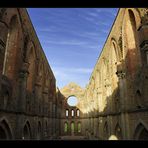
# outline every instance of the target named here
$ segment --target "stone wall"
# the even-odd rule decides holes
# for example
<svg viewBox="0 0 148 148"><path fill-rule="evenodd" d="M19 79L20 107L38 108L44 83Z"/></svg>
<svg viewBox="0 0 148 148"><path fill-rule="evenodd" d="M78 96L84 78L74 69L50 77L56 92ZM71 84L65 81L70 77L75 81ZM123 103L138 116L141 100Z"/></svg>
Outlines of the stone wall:
<svg viewBox="0 0 148 148"><path fill-rule="evenodd" d="M148 65L148 59L147 54L148 50L147 45L148 37L147 33L148 29L147 21L148 15L148 9L128 8L121 8L118 13L98 60L91 75L89 83L85 90L84 97L81 110L87 118L83 126L85 126L85 130L89 132L89 138L105 139L109 139L110 135L115 135L117 139L139 139L143 136L142 133L143 128L147 133L145 131L145 139L148 134L148 120L146 117L148 114L148 102L147 95L148 81L147 77L148 73L147 69ZM135 135L139 135L136 138ZM89 125L86 123L90 123Z"/></svg>
<svg viewBox="0 0 148 148"><path fill-rule="evenodd" d="M49 139L58 138L58 132L60 123L59 120L56 120L60 113L61 112L57 112L57 107L60 111L60 107L57 103L56 80L41 46L39 41L26 9L24 8L1 8L0 11L0 69L0 117L1 123L0 129L2 138L15 139ZM58 129L55 128L56 124Z"/></svg>

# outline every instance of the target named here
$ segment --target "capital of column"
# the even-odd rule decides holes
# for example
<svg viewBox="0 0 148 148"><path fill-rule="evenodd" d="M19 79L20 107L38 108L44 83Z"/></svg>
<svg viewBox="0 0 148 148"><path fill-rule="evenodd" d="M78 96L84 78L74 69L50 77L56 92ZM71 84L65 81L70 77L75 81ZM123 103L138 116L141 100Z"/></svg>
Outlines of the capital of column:
<svg viewBox="0 0 148 148"><path fill-rule="evenodd" d="M116 73L118 78L120 79L124 79L126 75L126 73L122 71L117 71Z"/></svg>

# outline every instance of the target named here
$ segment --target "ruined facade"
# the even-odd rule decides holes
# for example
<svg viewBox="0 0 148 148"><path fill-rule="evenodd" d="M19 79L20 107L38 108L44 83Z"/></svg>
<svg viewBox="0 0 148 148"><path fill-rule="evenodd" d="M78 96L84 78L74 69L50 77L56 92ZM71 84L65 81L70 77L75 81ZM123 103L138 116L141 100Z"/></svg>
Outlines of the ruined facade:
<svg viewBox="0 0 148 148"><path fill-rule="evenodd" d="M53 73L48 63L45 55L39 41L31 22L26 9L18 8L11 8L7 9L3 7L0 11L0 139L48 139L57 138L59 134L59 120L57 119L59 115L60 104L57 103L57 98L56 81Z"/></svg>
<svg viewBox="0 0 148 148"><path fill-rule="evenodd" d="M128 139L148 140L148 81L148 9L144 8L120 8L113 25L100 55L92 73L88 84L84 90L75 83L71 83L60 90L56 86L56 80L47 60L31 22L26 9L22 8L1 8L0 11L0 139L58 139L64 136L82 136L86 139L94 139L98 140L117 139L121 140ZM75 107L72 107L67 104L67 99L72 96L77 97L79 102Z"/></svg>
<svg viewBox="0 0 148 148"><path fill-rule="evenodd" d="M113 25L97 62L91 75L90 80L88 84L85 89L84 95L79 104L79 108L81 113L82 135L87 139L105 140L110 139L117 139L121 140L126 139L143 139L148 140L148 90L148 45L148 9L129 8L120 8Z"/></svg>

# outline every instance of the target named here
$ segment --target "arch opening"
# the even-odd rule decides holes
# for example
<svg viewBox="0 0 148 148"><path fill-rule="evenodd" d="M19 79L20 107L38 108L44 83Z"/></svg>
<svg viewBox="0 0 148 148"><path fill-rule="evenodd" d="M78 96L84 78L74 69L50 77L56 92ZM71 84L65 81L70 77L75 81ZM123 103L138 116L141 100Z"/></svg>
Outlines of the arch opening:
<svg viewBox="0 0 148 148"><path fill-rule="evenodd" d="M134 139L139 140L148 140L148 131L142 123L140 123L137 127L135 131L134 138Z"/></svg>
<svg viewBox="0 0 148 148"><path fill-rule="evenodd" d="M29 122L27 122L24 127L23 130L23 135L22 139L29 140L31 139L31 131Z"/></svg>
<svg viewBox="0 0 148 148"><path fill-rule="evenodd" d="M3 139L7 140L12 139L12 136L11 131L9 127L9 126L5 120L2 120L0 123L0 139L5 140Z"/></svg>

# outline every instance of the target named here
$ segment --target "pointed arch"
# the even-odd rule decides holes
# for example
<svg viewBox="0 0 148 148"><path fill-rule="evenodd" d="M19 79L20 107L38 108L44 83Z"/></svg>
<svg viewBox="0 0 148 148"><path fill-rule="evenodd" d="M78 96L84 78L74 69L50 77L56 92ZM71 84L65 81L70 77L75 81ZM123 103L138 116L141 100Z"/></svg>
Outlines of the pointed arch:
<svg viewBox="0 0 148 148"><path fill-rule="evenodd" d="M18 19L17 15L16 15L12 16L12 17L10 21L8 33L6 46L4 62L3 70L3 74L7 76L9 79L14 80L15 77L16 79L16 75L19 69L18 66L19 66L18 59L19 49L18 44L19 46L18 42L19 34L19 26Z"/></svg>
<svg viewBox="0 0 148 148"><path fill-rule="evenodd" d="M66 109L66 114L65 114L67 118L69 115L69 109Z"/></svg>
<svg viewBox="0 0 148 148"><path fill-rule="evenodd" d="M148 130L146 126L141 122L136 126L136 128L134 134L134 139L137 140L148 140Z"/></svg>
<svg viewBox="0 0 148 148"><path fill-rule="evenodd" d="M73 120L71 123L71 135L74 135L75 129L75 124Z"/></svg>
<svg viewBox="0 0 148 148"><path fill-rule="evenodd" d="M108 125L107 121L106 121L103 128L103 138L107 140L109 136L109 132Z"/></svg>
<svg viewBox="0 0 148 148"><path fill-rule="evenodd" d="M122 139L122 131L120 126L118 122L115 127L115 134L119 141L120 140Z"/></svg>
<svg viewBox="0 0 148 148"><path fill-rule="evenodd" d="M77 117L81 116L80 115L80 110L78 109L77 108L76 113Z"/></svg>
<svg viewBox="0 0 148 148"><path fill-rule="evenodd" d="M140 53L139 46L139 42L137 32L138 27L139 29L140 23L140 17L138 12L134 9L125 9L124 20L123 19L122 30L123 48L123 54L126 64L127 72L132 76L134 76L137 70L138 66L142 65L141 64Z"/></svg>
<svg viewBox="0 0 148 148"><path fill-rule="evenodd" d="M30 140L32 135L31 134L31 127L29 122L28 119L25 123L24 127L23 128L23 132L22 139L29 140Z"/></svg>
<svg viewBox="0 0 148 148"><path fill-rule="evenodd" d="M9 140L13 138L11 128L6 119L4 118L3 117L0 121L0 139L3 140Z"/></svg>
<svg viewBox="0 0 148 148"><path fill-rule="evenodd" d="M36 61L35 63L36 59L35 48L32 42L30 40L27 46L26 59L25 61L28 63L29 63L28 73L27 86L27 90L30 92L32 92L33 88L33 83L35 79L35 77L36 63L35 65Z"/></svg>
<svg viewBox="0 0 148 148"><path fill-rule="evenodd" d="M115 57L117 62L121 61L122 57L122 54L115 39L112 37L111 39L111 43L112 51L113 49L115 53Z"/></svg>
<svg viewBox="0 0 148 148"><path fill-rule="evenodd" d="M78 122L77 125L77 132L80 133L81 133L81 128L82 130L81 123L82 122Z"/></svg>
<svg viewBox="0 0 148 148"><path fill-rule="evenodd" d="M67 133L68 131L68 127L69 129L68 124L66 121L64 124L64 132Z"/></svg>

